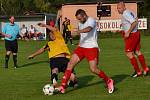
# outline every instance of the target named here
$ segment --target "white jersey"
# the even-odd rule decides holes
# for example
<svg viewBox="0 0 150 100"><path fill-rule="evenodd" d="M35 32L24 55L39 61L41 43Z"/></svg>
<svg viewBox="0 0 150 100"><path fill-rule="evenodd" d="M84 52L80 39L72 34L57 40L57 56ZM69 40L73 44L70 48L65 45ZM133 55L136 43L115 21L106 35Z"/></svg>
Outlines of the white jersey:
<svg viewBox="0 0 150 100"><path fill-rule="evenodd" d="M25 35L23 34L27 33L27 31L26 26L25 28L21 28L21 34Z"/></svg>
<svg viewBox="0 0 150 100"><path fill-rule="evenodd" d="M128 31L132 23L136 21L136 17L131 11L127 10L125 10L122 15L121 24L122 22L122 28L125 33ZM132 31L132 32L136 32L137 30L137 25Z"/></svg>
<svg viewBox="0 0 150 100"><path fill-rule="evenodd" d="M29 32L34 33L35 33L35 28L31 28L30 27Z"/></svg>
<svg viewBox="0 0 150 100"><path fill-rule="evenodd" d="M79 46L85 48L96 48L94 47L98 48L97 37L96 21L96 20L90 17L88 17L87 21L84 23L79 23L79 30L81 30L90 26L90 27L94 28L89 32L85 33L80 33L80 39Z"/></svg>

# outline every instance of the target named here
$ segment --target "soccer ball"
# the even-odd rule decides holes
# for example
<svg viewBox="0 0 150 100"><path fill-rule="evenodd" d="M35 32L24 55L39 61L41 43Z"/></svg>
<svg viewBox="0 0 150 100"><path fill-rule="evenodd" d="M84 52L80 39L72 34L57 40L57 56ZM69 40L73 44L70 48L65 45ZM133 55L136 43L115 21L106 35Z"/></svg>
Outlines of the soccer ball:
<svg viewBox="0 0 150 100"><path fill-rule="evenodd" d="M54 89L53 85L47 84L43 87L43 91L45 95L53 95L55 89Z"/></svg>

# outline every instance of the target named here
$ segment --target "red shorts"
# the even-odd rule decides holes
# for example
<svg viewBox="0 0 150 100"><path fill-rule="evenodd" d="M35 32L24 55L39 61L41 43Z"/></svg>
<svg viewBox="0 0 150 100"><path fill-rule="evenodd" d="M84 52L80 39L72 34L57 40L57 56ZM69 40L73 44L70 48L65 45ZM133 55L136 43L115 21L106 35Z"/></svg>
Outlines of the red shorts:
<svg viewBox="0 0 150 100"><path fill-rule="evenodd" d="M98 64L99 50L98 48L88 48L78 47L74 50L74 54L77 54L78 58L79 56L80 61L84 58L85 58L89 61L96 60L97 65Z"/></svg>
<svg viewBox="0 0 150 100"><path fill-rule="evenodd" d="M140 49L140 32L138 31L134 33L131 33L129 37L129 38L124 39L125 43L125 50L126 52L130 52L139 51ZM124 33L123 32L123 34L124 34Z"/></svg>

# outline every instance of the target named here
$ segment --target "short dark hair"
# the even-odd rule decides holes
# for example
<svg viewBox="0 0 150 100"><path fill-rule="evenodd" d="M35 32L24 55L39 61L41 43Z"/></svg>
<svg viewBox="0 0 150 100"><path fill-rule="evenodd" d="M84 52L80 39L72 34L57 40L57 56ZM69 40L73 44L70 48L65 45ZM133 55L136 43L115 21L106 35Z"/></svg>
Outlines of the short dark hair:
<svg viewBox="0 0 150 100"><path fill-rule="evenodd" d="M82 9L78 9L76 12L75 16L78 16L79 14L82 15L86 15L86 12Z"/></svg>

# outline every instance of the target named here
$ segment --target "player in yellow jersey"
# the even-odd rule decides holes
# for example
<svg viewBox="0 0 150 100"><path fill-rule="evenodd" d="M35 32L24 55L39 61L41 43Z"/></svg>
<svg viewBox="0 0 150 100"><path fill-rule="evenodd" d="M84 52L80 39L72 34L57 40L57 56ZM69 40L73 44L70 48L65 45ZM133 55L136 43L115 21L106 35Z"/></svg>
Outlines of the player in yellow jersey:
<svg viewBox="0 0 150 100"><path fill-rule="evenodd" d="M73 28L71 24L69 19L68 19L67 23L66 36L65 40L66 39L65 41L67 45L68 40L70 40L71 45L75 45L73 43L73 39L71 35L71 32Z"/></svg>
<svg viewBox="0 0 150 100"><path fill-rule="evenodd" d="M49 38L50 38L48 42L47 42L45 46L44 46L40 49L35 52L35 53L32 54L27 58L31 59L37 56L38 55L42 54L43 52L48 51L48 55L50 60L51 74L51 81L55 88L56 86L57 88L58 73L63 72L65 72L66 68L70 58L70 53L68 48L67 45L66 45L61 33L60 32L57 27L52 27L48 25L41 23L37 24L41 27L45 27L51 31L49 34ZM74 87L78 86L77 85L77 81L76 77L74 73L72 73L71 76L70 81L70 85L72 85Z"/></svg>

